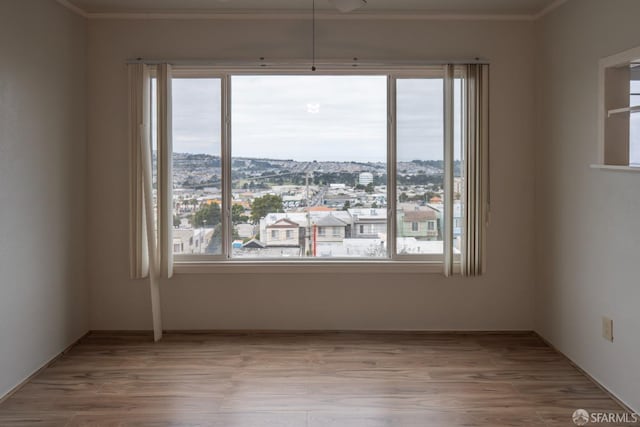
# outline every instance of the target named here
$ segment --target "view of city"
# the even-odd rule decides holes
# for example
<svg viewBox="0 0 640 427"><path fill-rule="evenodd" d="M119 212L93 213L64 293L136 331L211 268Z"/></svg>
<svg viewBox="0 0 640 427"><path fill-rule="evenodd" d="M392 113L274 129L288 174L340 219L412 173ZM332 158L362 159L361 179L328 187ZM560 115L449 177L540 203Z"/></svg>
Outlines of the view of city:
<svg viewBox="0 0 640 427"><path fill-rule="evenodd" d="M386 165L378 163L298 162L291 160L233 158L232 223L234 229L233 256L291 256L386 257L387 207ZM206 155L174 154L174 253L221 253L221 221L220 158ZM442 161L415 161L398 163L398 253L442 253ZM455 210L459 218L459 203Z"/></svg>
<svg viewBox="0 0 640 427"><path fill-rule="evenodd" d="M243 76L232 78L232 234L231 257L236 258L300 258L304 257L363 258L387 258L387 109L385 76ZM173 248L175 254L222 254L222 220L220 79L174 79L173 113L174 131L173 176L174 211ZM396 236L397 254L443 254L443 182L442 79L407 79L398 81L397 117ZM455 162L454 207L454 243L459 246L462 184L459 159Z"/></svg>

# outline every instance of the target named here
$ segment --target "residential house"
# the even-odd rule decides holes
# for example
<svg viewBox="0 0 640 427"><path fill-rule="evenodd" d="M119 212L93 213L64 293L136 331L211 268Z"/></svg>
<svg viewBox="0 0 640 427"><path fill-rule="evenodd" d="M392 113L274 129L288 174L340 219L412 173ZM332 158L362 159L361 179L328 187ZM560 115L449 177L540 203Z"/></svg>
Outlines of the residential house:
<svg viewBox="0 0 640 427"><path fill-rule="evenodd" d="M286 218L282 218L271 224L266 227L266 231L264 236L260 236L262 242L264 242L267 247L300 247L300 225L297 223Z"/></svg>
<svg viewBox="0 0 640 427"><path fill-rule="evenodd" d="M407 211L399 211L399 226L398 235L401 237L413 237L428 240L436 240L439 238L439 234L437 224L437 214L435 210L427 208L428 209L418 209Z"/></svg>
<svg viewBox="0 0 640 427"><path fill-rule="evenodd" d="M351 226L347 223L330 213L329 214L322 216L315 221L313 225L315 232L314 236L317 242L342 242L345 238Z"/></svg>
<svg viewBox="0 0 640 427"><path fill-rule="evenodd" d="M387 210L379 208L356 208L347 210L352 217L353 223L351 237L356 238L370 238L374 239L386 236L387 230Z"/></svg>

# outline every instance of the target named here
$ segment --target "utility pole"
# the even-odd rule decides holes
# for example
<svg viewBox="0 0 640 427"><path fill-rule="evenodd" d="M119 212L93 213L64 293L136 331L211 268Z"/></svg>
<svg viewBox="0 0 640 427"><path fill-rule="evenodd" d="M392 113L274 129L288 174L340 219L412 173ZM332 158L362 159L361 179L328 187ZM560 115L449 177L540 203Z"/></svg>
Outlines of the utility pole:
<svg viewBox="0 0 640 427"><path fill-rule="evenodd" d="M305 255L311 252L311 238L312 240L311 231L310 201L310 196L309 179L312 172L308 171L305 176L306 194L306 215L307 219L306 236L306 242Z"/></svg>
<svg viewBox="0 0 640 427"><path fill-rule="evenodd" d="M310 197L309 179L311 174L311 172L307 172L305 178L306 191L306 195L307 207L309 207Z"/></svg>

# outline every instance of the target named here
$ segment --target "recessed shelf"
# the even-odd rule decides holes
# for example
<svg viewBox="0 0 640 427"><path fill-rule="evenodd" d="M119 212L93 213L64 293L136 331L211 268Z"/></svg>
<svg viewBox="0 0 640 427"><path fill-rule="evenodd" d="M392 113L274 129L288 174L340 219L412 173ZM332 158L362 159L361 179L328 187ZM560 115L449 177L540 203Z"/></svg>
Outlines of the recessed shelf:
<svg viewBox="0 0 640 427"><path fill-rule="evenodd" d="M593 164L589 166L593 169L605 170L623 172L631 172L640 173L640 165L636 166L611 165L599 164Z"/></svg>
<svg viewBox="0 0 640 427"><path fill-rule="evenodd" d="M613 115L625 113L631 113L640 112L640 106L633 106L631 107L627 107L615 109L608 110L608 117L610 117Z"/></svg>
<svg viewBox="0 0 640 427"><path fill-rule="evenodd" d="M598 158L593 168L615 171L625 171L636 172L640 171L640 114L640 68L638 64L640 60L640 46L599 60L598 117Z"/></svg>

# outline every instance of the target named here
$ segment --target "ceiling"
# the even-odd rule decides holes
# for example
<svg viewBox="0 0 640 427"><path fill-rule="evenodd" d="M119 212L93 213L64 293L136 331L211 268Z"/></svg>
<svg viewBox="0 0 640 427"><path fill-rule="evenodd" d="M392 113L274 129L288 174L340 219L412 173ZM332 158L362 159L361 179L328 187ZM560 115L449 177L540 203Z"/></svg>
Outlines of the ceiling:
<svg viewBox="0 0 640 427"><path fill-rule="evenodd" d="M239 12L248 13L299 12L311 10L311 0L67 0L67 2L80 9L87 14L155 13L228 13ZM483 15L536 15L559 0L367 0L367 5L353 14L373 13L382 15L386 12L405 13ZM316 9L330 11L336 10L326 0L316 0Z"/></svg>

